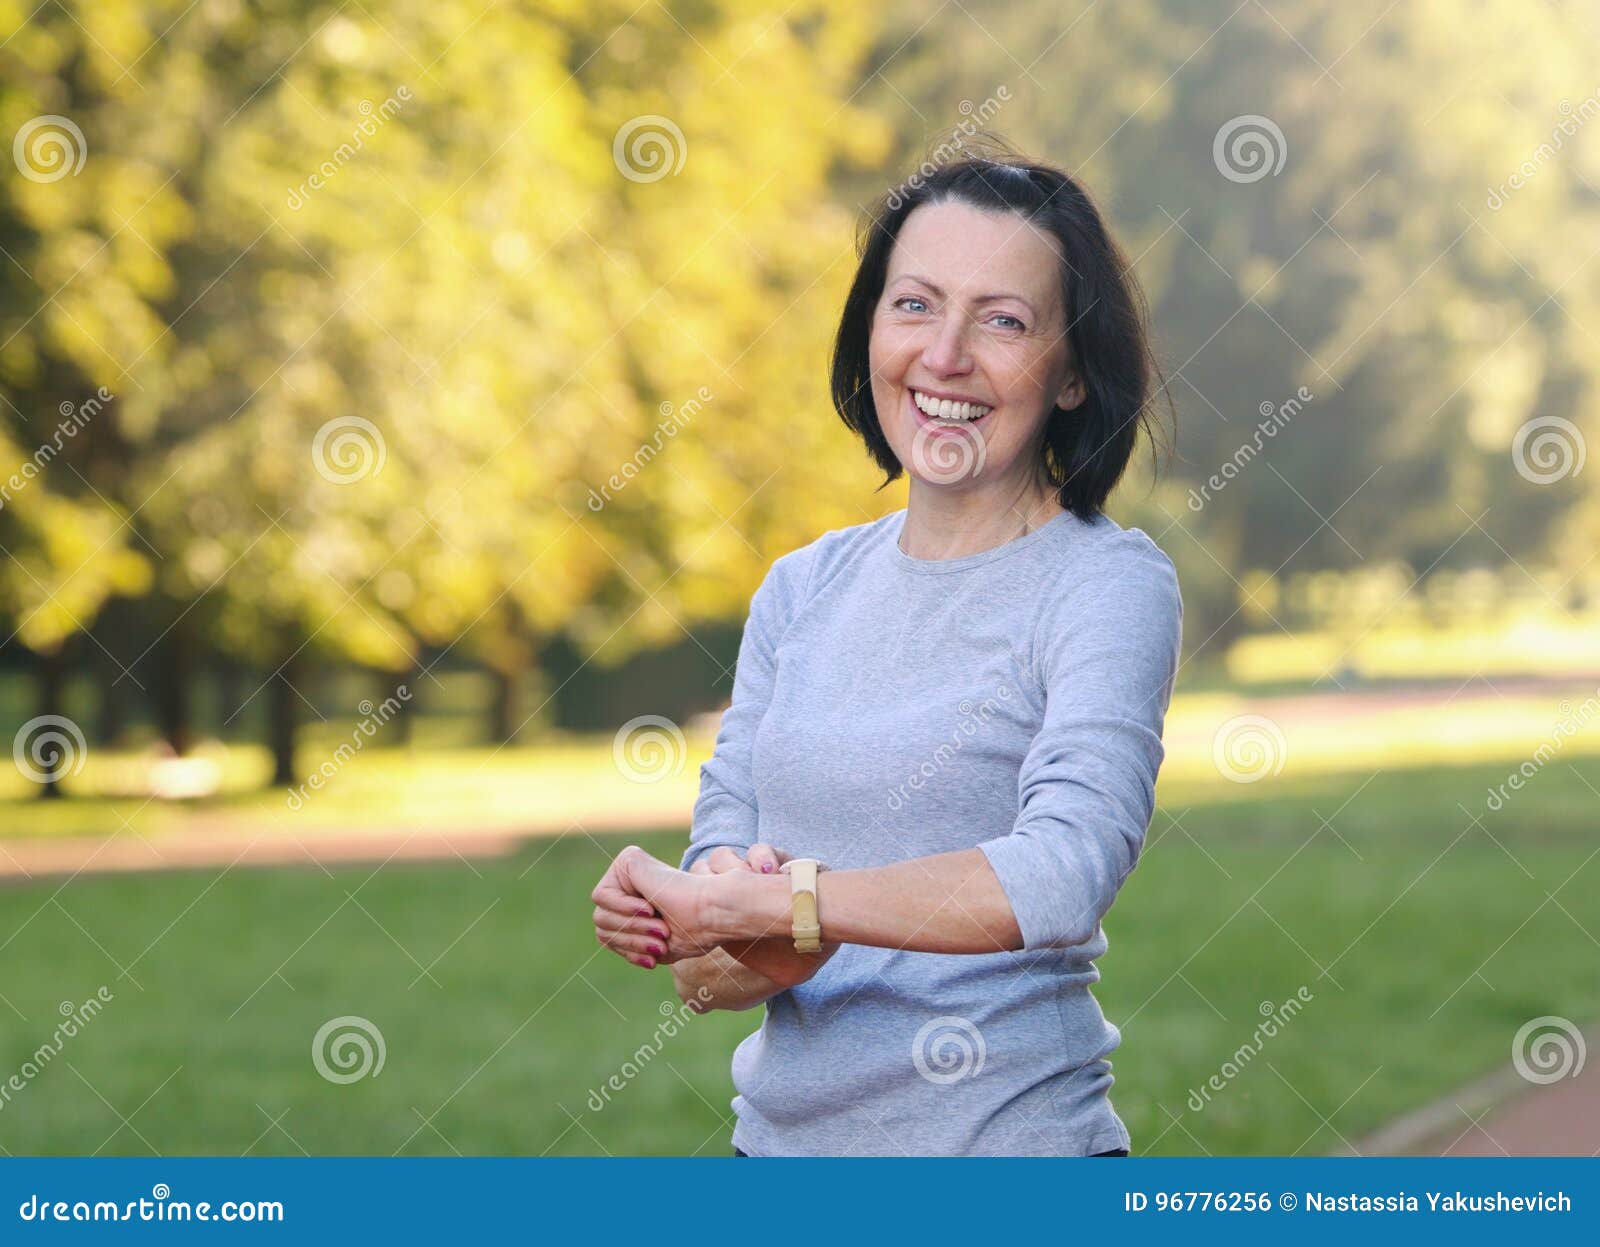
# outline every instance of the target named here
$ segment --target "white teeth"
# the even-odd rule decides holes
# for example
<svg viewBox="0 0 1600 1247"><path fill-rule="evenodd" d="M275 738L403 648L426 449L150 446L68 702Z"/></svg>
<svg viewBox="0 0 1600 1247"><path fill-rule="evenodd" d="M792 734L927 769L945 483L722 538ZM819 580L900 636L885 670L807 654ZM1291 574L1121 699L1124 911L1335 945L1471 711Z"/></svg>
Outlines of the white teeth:
<svg viewBox="0 0 1600 1247"><path fill-rule="evenodd" d="M930 397L912 389L912 397L918 408L928 415L937 418L949 420L964 421L980 418L992 409L986 406Z"/></svg>

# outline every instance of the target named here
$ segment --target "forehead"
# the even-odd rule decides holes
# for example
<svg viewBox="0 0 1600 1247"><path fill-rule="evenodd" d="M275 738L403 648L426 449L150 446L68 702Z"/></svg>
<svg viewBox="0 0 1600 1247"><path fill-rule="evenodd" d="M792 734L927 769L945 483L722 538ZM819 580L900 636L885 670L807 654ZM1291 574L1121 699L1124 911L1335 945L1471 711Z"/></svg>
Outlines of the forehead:
<svg viewBox="0 0 1600 1247"><path fill-rule="evenodd" d="M903 224L890 255L886 279L891 281L903 275L916 274L929 278L946 292L963 289L970 293L1012 291L1042 306L1052 305L1059 290L1060 253L1054 238L1015 213L982 210L961 202L947 200L914 208Z"/></svg>

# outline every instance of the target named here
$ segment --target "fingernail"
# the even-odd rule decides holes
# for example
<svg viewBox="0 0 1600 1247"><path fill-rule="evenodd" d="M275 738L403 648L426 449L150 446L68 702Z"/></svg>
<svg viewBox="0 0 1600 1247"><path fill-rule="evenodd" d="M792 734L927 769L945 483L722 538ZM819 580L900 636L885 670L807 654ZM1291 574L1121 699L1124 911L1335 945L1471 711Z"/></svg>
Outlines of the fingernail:
<svg viewBox="0 0 1600 1247"><path fill-rule="evenodd" d="M762 863L762 873L771 873L773 868L772 864L770 861Z"/></svg>
<svg viewBox="0 0 1600 1247"><path fill-rule="evenodd" d="M647 956L644 960L644 968L649 969L653 969L655 965L654 959Z"/></svg>
<svg viewBox="0 0 1600 1247"><path fill-rule="evenodd" d="M651 953L657 956L665 955L664 954L666 950L664 946L653 944L649 946Z"/></svg>

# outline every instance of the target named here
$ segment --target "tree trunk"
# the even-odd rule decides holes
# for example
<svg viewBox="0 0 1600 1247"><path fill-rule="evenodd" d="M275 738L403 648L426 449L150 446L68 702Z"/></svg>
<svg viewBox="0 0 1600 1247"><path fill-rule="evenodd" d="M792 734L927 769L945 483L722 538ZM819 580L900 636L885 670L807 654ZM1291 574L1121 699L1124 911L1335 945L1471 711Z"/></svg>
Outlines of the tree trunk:
<svg viewBox="0 0 1600 1247"><path fill-rule="evenodd" d="M273 784L277 786L290 786L295 783L294 748L298 716L297 707L300 699L292 684L302 666L298 656L287 660L270 682L269 695L269 744L274 764Z"/></svg>
<svg viewBox="0 0 1600 1247"><path fill-rule="evenodd" d="M214 673L217 732L220 739L234 739L239 735L243 725L235 717L243 700L243 672L240 666L230 659L222 659L217 665Z"/></svg>
<svg viewBox="0 0 1600 1247"><path fill-rule="evenodd" d="M534 656L526 617L516 599L507 596L502 602L497 621L499 626L481 652L492 677L494 689L488 711L488 729L491 744L514 744L523 722L520 706L521 684Z"/></svg>
<svg viewBox="0 0 1600 1247"><path fill-rule="evenodd" d="M66 667L63 646L50 653L38 655L36 667L36 715L57 719L64 718L64 702ZM75 745L62 745L64 751L44 752L35 757L30 755L30 764L46 775L40 786L39 797L47 799L58 799L64 795L59 785L59 775L72 769ZM42 724L43 731L55 735L57 730ZM31 743L31 739L17 742L26 749Z"/></svg>
<svg viewBox="0 0 1600 1247"><path fill-rule="evenodd" d="M421 691L421 685L424 679L422 657L420 647L402 682L409 696L400 701L400 708L390 721L393 742L397 745L411 745L413 738L417 701ZM383 695L387 698L392 690L388 686L388 676L384 675Z"/></svg>
<svg viewBox="0 0 1600 1247"><path fill-rule="evenodd" d="M161 640L155 696L160 731L176 756L185 756L192 748L194 737L191 715L191 687L193 675L193 638L184 618L175 623Z"/></svg>
<svg viewBox="0 0 1600 1247"><path fill-rule="evenodd" d="M101 666L104 674L98 689L96 740L104 746L113 746L126 729L129 717L129 692L132 676L122 676L122 670L107 662Z"/></svg>
<svg viewBox="0 0 1600 1247"><path fill-rule="evenodd" d="M491 671L494 688L490 709L490 733L492 744L513 744L521 724L519 692L524 667L516 666L509 669L496 669Z"/></svg>

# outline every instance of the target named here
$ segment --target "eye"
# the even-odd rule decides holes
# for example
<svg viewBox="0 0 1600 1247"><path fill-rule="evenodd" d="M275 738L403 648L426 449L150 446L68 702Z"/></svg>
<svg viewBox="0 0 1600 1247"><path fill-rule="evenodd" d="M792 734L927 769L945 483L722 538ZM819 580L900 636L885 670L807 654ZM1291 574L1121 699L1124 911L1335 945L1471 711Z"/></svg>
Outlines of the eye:
<svg viewBox="0 0 1600 1247"><path fill-rule="evenodd" d="M1019 330L1025 330L1026 326L1021 320L1014 316L1007 314L998 314L994 319L1010 321L1012 326Z"/></svg>
<svg viewBox="0 0 1600 1247"><path fill-rule="evenodd" d="M916 303L926 305L926 301L917 296L903 296L894 302L894 306L899 307L908 303Z"/></svg>

